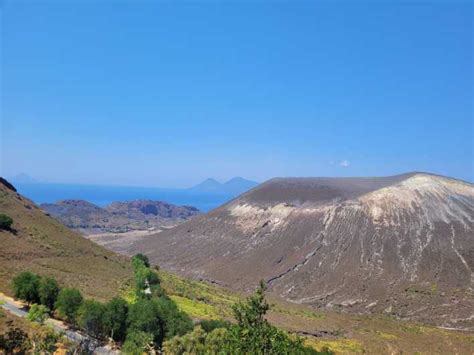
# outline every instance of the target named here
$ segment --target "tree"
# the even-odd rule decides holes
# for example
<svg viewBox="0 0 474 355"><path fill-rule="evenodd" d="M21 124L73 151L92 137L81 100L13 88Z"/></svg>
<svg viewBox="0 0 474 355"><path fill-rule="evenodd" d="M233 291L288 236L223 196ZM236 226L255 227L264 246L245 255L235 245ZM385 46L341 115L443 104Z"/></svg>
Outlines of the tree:
<svg viewBox="0 0 474 355"><path fill-rule="evenodd" d="M270 308L270 307L265 298L265 293L266 287L264 282L260 281L259 287L257 289L254 295L247 298L246 303L239 302L232 307L234 316L238 323L241 327L246 328L258 327L267 322L264 317Z"/></svg>
<svg viewBox="0 0 474 355"><path fill-rule="evenodd" d="M3 214L0 214L0 230L11 230L11 227L13 223L13 219L7 215Z"/></svg>
<svg viewBox="0 0 474 355"><path fill-rule="evenodd" d="M31 321L37 322L41 324L43 324L45 320L46 320L48 316L49 310L46 306L43 305L33 304L30 309L28 313L26 318Z"/></svg>
<svg viewBox="0 0 474 355"><path fill-rule="evenodd" d="M135 331L128 332L126 340L122 348L122 352L126 354L133 355L141 355L145 353L153 353L153 335L142 331Z"/></svg>
<svg viewBox="0 0 474 355"><path fill-rule="evenodd" d="M150 267L150 263L148 257L146 255L139 253L140 254L136 254L132 259L132 263L133 261L133 259L137 259L143 262L144 266L148 268Z"/></svg>
<svg viewBox="0 0 474 355"><path fill-rule="evenodd" d="M106 304L103 316L103 324L105 333L109 335L113 340L118 341L124 341L126 335L127 325L128 305L126 301L120 298L114 298Z"/></svg>
<svg viewBox="0 0 474 355"><path fill-rule="evenodd" d="M157 273L149 268L148 258L142 254L137 254L131 259L132 266L134 270L135 282L135 289L138 297L145 297L149 298L156 297L160 297L163 293L160 284L160 280Z"/></svg>
<svg viewBox="0 0 474 355"><path fill-rule="evenodd" d="M158 304L157 304L156 300L140 299L138 301L130 306L128 314L128 323L129 325L128 332L133 331L140 331L153 335L153 340L158 346L162 343L165 333L165 323Z"/></svg>
<svg viewBox="0 0 474 355"><path fill-rule="evenodd" d="M58 312L60 316L65 318L70 324L75 324L77 312L83 301L83 298L79 290L72 288L63 288L59 293L58 298L55 305Z"/></svg>
<svg viewBox="0 0 474 355"><path fill-rule="evenodd" d="M50 311L54 311L55 302L57 301L58 295L60 290L58 284L54 278L50 277L44 277L40 280L38 294L39 292L39 300L41 304L47 307Z"/></svg>
<svg viewBox="0 0 474 355"><path fill-rule="evenodd" d="M155 301L158 307L160 316L164 321L164 330L165 332L164 337L167 339L171 338L177 335L181 336L193 330L193 322L189 316L185 313L180 311L173 300L172 300L166 296L162 296Z"/></svg>
<svg viewBox="0 0 474 355"><path fill-rule="evenodd" d="M12 282L12 286L14 293L15 297L22 300L26 302L30 305L31 303L35 303L39 301L39 292L38 294L40 279L39 275L26 271L22 272L15 277Z"/></svg>
<svg viewBox="0 0 474 355"><path fill-rule="evenodd" d="M316 350L304 346L302 338L295 336L291 336L275 327L264 318L270 307L265 298L265 292L266 288L265 284L262 280L255 293L244 302L239 302L232 307L237 324L230 328L228 340L222 344L229 353L258 354L287 354L291 353L304 354L319 354Z"/></svg>
<svg viewBox="0 0 474 355"><path fill-rule="evenodd" d="M78 310L76 315L78 325L88 334L93 336L99 339L103 334L103 317L105 310L105 306L101 303L97 301L91 300L85 300L81 305Z"/></svg>

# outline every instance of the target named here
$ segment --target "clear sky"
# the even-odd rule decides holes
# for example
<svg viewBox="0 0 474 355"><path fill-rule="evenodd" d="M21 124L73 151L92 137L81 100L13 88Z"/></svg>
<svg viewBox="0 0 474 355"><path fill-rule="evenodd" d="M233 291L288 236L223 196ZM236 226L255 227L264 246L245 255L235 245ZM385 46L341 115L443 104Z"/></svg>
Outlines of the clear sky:
<svg viewBox="0 0 474 355"><path fill-rule="evenodd" d="M29 2L1 0L2 83L1 132L1 175L10 175L24 172L41 181L178 187L192 185L207 177L222 179L239 176L261 181L274 176L378 176L417 170L437 173L474 181L473 84L473 3L450 1L309 2L231 1L146 2L78 1Z"/></svg>

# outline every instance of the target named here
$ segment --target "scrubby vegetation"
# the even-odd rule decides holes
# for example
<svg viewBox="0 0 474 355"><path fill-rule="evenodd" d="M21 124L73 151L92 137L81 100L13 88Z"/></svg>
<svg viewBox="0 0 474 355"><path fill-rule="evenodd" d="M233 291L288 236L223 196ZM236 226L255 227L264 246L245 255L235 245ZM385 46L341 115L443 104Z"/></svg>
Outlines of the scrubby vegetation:
<svg viewBox="0 0 474 355"><path fill-rule="evenodd" d="M13 223L13 219L7 215L3 214L0 214L0 229L6 230L10 230Z"/></svg>
<svg viewBox="0 0 474 355"><path fill-rule="evenodd" d="M305 346L302 338L289 335L285 332L271 325L265 318L270 306L265 299L265 286L262 281L257 291L244 302L238 302L233 308L236 324L230 324L223 322L204 322L191 333L165 341L163 348L165 353L181 355L188 354L213 354L217 353L236 354L332 354L329 350L325 349L321 352Z"/></svg>
<svg viewBox="0 0 474 355"><path fill-rule="evenodd" d="M112 339L121 346L126 354L138 354L162 350L170 354L194 353L199 354L234 353L251 354L285 354L289 353L316 354L315 350L305 347L301 338L289 334L271 325L265 318L266 313L270 307L265 299L263 282L253 296L249 297L245 302L238 302L233 307L235 324L222 320L203 320L195 327L191 318L177 307L176 303L162 290L160 279L156 271L150 268L148 260L142 254L131 259L135 277L134 296L132 302L128 302L120 298L115 298L106 303L84 298L79 290L72 288L60 288L56 280L29 272L22 272L13 279L13 287L16 297L32 305L27 319L43 324L49 313L62 319L73 327L77 327L93 338L100 340ZM14 338L13 332L6 339Z"/></svg>
<svg viewBox="0 0 474 355"><path fill-rule="evenodd" d="M28 304L35 303L39 302L39 293L40 277L32 272L27 271L19 274L13 279L12 286L14 293L15 297L24 301Z"/></svg>
<svg viewBox="0 0 474 355"><path fill-rule="evenodd" d="M42 324L44 323L48 316L49 309L43 305L33 304L30 309L28 313L27 318L28 320Z"/></svg>
<svg viewBox="0 0 474 355"><path fill-rule="evenodd" d="M27 326L25 328L25 324L19 324L8 318L3 326L4 332L0 336L0 354L52 354L57 350L60 339L60 335L55 333L52 329L42 326L37 327ZM0 319L6 317L0 310Z"/></svg>

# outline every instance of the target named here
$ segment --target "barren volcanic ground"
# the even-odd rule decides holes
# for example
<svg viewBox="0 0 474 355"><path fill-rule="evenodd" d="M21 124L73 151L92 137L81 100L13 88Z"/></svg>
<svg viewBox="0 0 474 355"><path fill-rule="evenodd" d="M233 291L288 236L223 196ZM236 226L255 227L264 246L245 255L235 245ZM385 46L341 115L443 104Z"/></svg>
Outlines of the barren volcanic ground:
<svg viewBox="0 0 474 355"><path fill-rule="evenodd" d="M425 173L410 173L398 176L377 178L277 178L262 184L225 205L174 228L137 241L127 249L130 254L141 252L147 254L152 262L185 275L208 280L239 290L249 290L261 279L265 279L273 293L291 302L358 313L384 313L406 319L413 319L448 327L474 329L474 184Z"/></svg>

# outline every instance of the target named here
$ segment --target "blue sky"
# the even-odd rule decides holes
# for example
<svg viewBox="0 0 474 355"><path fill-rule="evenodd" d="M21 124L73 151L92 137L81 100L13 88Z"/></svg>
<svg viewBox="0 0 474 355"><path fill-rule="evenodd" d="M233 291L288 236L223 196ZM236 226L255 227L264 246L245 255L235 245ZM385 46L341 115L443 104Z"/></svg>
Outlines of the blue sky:
<svg viewBox="0 0 474 355"><path fill-rule="evenodd" d="M260 181L275 176L377 176L416 170L427 171L474 181L473 154L473 6L471 2L317 2L269 2L265 1L203 2L136 2L84 1L72 2L10 1L2 2L2 47L1 174L9 175L25 172L42 181L177 187L192 185L209 176L223 180L237 175Z"/></svg>

